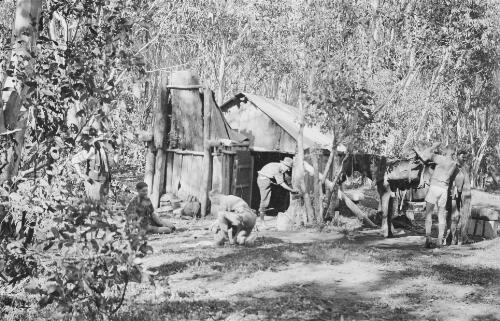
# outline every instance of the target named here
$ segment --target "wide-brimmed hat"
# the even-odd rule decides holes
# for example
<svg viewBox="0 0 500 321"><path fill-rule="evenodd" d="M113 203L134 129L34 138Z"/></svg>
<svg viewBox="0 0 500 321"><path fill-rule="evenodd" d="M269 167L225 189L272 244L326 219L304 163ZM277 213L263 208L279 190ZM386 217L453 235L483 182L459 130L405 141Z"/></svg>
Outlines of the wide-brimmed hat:
<svg viewBox="0 0 500 321"><path fill-rule="evenodd" d="M281 163L290 168L292 168L293 162L292 158L288 157L285 157L284 159L280 161Z"/></svg>

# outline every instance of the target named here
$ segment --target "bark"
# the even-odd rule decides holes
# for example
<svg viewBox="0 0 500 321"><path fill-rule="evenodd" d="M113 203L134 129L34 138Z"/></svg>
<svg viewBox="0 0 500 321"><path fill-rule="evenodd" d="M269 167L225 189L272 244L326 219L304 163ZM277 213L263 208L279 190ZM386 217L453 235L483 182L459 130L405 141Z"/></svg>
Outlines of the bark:
<svg viewBox="0 0 500 321"><path fill-rule="evenodd" d="M219 65L218 79L217 98L219 104L220 106L223 102L225 91L225 83L226 79L225 78L226 70L227 48L227 41L226 39L222 39L222 47L220 60Z"/></svg>
<svg viewBox="0 0 500 321"><path fill-rule="evenodd" d="M359 218L363 221L368 225L372 227L376 227L376 226L361 209L346 196L342 191L338 190L338 196L339 200L343 200L348 208ZM326 188L332 191L336 188L336 184L326 178L325 183ZM304 166L305 170L311 175L313 175L314 168L308 163L304 162ZM336 176L334 182L338 180L338 177L342 171L338 171ZM321 179L323 176L321 173L320 175Z"/></svg>
<svg viewBox="0 0 500 321"><path fill-rule="evenodd" d="M156 149L161 149L165 147L165 140L167 125L168 114L167 113L169 95L170 91L166 88L167 86L167 78L160 79L159 98L156 110L154 112L153 137L154 141L154 145Z"/></svg>
<svg viewBox="0 0 500 321"><path fill-rule="evenodd" d="M201 205L201 216L204 217L210 212L209 205L209 193L211 182L212 165L213 165L211 157L210 129L211 118L212 108L212 92L208 87L204 91L203 116L203 136L204 148L203 165L202 188L202 192L200 201Z"/></svg>
<svg viewBox="0 0 500 321"><path fill-rule="evenodd" d="M313 216L313 210L310 197L306 187L305 181L304 160L304 156L303 133L305 124L304 117L305 116L301 99L299 99L299 133L297 139L297 153L294 162L292 173L292 186L300 191L300 196L291 196L289 209L287 210L290 214L290 217L294 217L294 220L297 225L302 225L308 223L308 218Z"/></svg>
<svg viewBox="0 0 500 321"><path fill-rule="evenodd" d="M1 115L0 118L3 122L0 126L0 134L3 133L0 139L0 150L4 151L0 159L0 185L9 180L17 174L23 148L27 117L26 112L21 110L22 103L27 89L23 85L21 80L17 79L20 69L25 68L24 73L30 76L30 66L31 56L30 52L36 48L35 46L38 35L38 30L42 4L42 0L18 0L16 4L16 14L14 22L12 43L13 47L11 60L15 70L12 77L7 77L1 99L8 100L4 110L0 110ZM13 134L6 134L4 130L14 130Z"/></svg>
<svg viewBox="0 0 500 321"><path fill-rule="evenodd" d="M373 61L376 55L375 46L377 42L378 38L378 27L379 5L380 0L372 0L372 8L373 12L371 20L367 31L368 41L368 51L369 49L368 56L367 69L369 74L373 74Z"/></svg>
<svg viewBox="0 0 500 321"><path fill-rule="evenodd" d="M314 150L312 155L314 167L314 219L317 223L321 223L321 210L323 198L322 195L322 187L321 182L319 176L319 166L320 150Z"/></svg>
<svg viewBox="0 0 500 321"><path fill-rule="evenodd" d="M50 39L54 41L53 46L55 48L59 47L63 52L67 49L67 45L69 32L68 25L65 19L61 14L57 12L53 12L53 16L49 24L49 31ZM65 59L63 55L58 55L56 52L55 58L58 63L64 65L65 63Z"/></svg>
<svg viewBox="0 0 500 321"><path fill-rule="evenodd" d="M334 169L334 173L336 173L332 183L328 189L327 190L326 202L323 213L325 214L323 216L324 220L327 216L329 208L335 209L338 205L339 200L338 198L339 186L337 183L342 172L343 163L347 158L347 154L338 165L338 170L335 163ZM327 182L325 177L325 181L324 186L327 187Z"/></svg>
<svg viewBox="0 0 500 321"><path fill-rule="evenodd" d="M336 167L334 161L335 161L335 157L337 145L336 140L336 135L334 132L334 137L332 142L332 146L330 152L330 154L324 169L323 176L321 179L321 187L325 186L325 183L332 164L334 165L332 171L334 173L336 173ZM329 190L327 190L325 195L323 195L323 201L327 201L321 204L325 203L321 212L321 216L324 220L326 217L331 204L332 198L336 198L336 194ZM333 204L335 204L337 200L333 199Z"/></svg>
<svg viewBox="0 0 500 321"><path fill-rule="evenodd" d="M482 160L484 157L486 151L487 143L489 139L489 133L488 133L484 136L478 151L475 155L478 155L474 157L472 169L472 174L475 178L478 174Z"/></svg>
<svg viewBox="0 0 500 321"><path fill-rule="evenodd" d="M177 148L203 152L203 126L202 109L203 103L199 90L200 82L197 76L191 71L178 71L171 74L171 87L187 88L185 89L171 89L171 99L172 117L170 135L176 146L170 146L170 148Z"/></svg>

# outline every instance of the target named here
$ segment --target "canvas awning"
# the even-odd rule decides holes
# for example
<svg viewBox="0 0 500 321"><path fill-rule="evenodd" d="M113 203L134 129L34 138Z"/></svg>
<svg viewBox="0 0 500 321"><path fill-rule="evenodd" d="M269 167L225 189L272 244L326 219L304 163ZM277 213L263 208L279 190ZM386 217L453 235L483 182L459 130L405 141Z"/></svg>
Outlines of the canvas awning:
<svg viewBox="0 0 500 321"><path fill-rule="evenodd" d="M220 107L223 112L224 112L236 105L249 102L269 117L292 137L297 140L299 132L299 126L298 121L299 109L296 107L258 95L247 93L239 93ZM309 148L318 147L330 150L333 138L331 135L321 132L320 127L310 126L305 126L303 136L304 148Z"/></svg>

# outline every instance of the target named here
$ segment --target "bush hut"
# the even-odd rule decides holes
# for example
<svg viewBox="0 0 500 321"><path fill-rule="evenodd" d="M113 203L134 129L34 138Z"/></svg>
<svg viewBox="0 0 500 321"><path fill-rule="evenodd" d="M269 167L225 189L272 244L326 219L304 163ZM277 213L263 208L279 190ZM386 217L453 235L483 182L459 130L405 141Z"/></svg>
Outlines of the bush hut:
<svg viewBox="0 0 500 321"><path fill-rule="evenodd" d="M173 73L169 82L164 78L160 87L160 95L156 110L154 111L151 131L141 136L148 146L146 157L145 182L150 186L151 199L155 207L158 207L161 194L170 193L181 199L185 199L189 196L196 196L202 203L202 215L206 206L208 190L213 189L226 194L243 194L239 190L249 185L248 172L249 162L248 138L238 132L231 129L215 102L213 92L201 85L199 79L192 72L186 71Z"/></svg>
<svg viewBox="0 0 500 321"><path fill-rule="evenodd" d="M293 157L297 151L297 139L299 132L299 126L297 120L299 113L298 108L258 95L246 93L239 93L220 107L232 129L249 138L250 163L252 172L250 203L252 208L258 208L260 197L256 181L258 172L266 163L279 161L286 156ZM304 127L303 137L306 161L312 164L311 153L314 149L320 151L319 169L323 173L333 140L332 136L322 133L318 127ZM273 197L270 205L278 211L283 211L287 209L289 200L288 193L282 189L278 188L273 193ZM312 193L314 188L312 177L306 176L306 183ZM331 179L333 175L331 169L327 178Z"/></svg>

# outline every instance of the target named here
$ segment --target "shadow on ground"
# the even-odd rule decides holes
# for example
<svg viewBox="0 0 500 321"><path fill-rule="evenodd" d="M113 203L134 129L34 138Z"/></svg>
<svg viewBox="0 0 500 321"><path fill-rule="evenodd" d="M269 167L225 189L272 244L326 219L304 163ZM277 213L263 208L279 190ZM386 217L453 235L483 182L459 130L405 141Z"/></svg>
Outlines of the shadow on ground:
<svg viewBox="0 0 500 321"><path fill-rule="evenodd" d="M423 238L418 235L409 235L393 239L385 239L372 231L322 241L289 243L278 237L264 236L259 238L255 247L231 247L202 249L194 248L187 251L185 261L169 262L152 269L161 278L177 278L173 284L182 284L182 291L166 287L167 295L162 301L128 302L123 309L113 320L248 320L370 320L405 320L442 319L443 312L440 307L439 300L451 300L452 306L469 307L465 304L486 305L490 310L494 302L487 301L496 288L493 283L500 278L500 269L495 267L462 265L457 263L463 257L472 257L481 250L496 251L498 243L494 242L462 247L450 247L435 251L422 248ZM294 271L294 267L301 265L327 267L326 272L344 270L343 282L337 284L335 279L339 275L328 274L320 281L299 283L298 279L309 280L309 278L286 279L279 287L275 283L239 288L265 275L268 279ZM352 286L345 280L359 278L359 269L346 270L351 261L372 268L364 271L373 271L371 284L356 283L360 286ZM212 286L226 286L236 291L225 292L221 299L215 299L209 292L197 291L200 284ZM498 314L479 309L469 313L465 320L498 320ZM429 287L421 282L422 278L437 281ZM464 294L461 298L453 292L464 287ZM178 253L179 249L169 249L163 254Z"/></svg>
<svg viewBox="0 0 500 321"><path fill-rule="evenodd" d="M181 301L166 302L162 304L144 304L136 306L132 311L121 313L112 320L128 321L141 319L146 321L162 319L169 320L295 320L415 320L419 319L408 311L397 309L392 309L387 305L364 296L360 293L351 292L341 288L326 287L320 284L313 283L305 284L292 284L285 286L269 289L264 293L246 293L231 300L198 300L191 298Z"/></svg>

